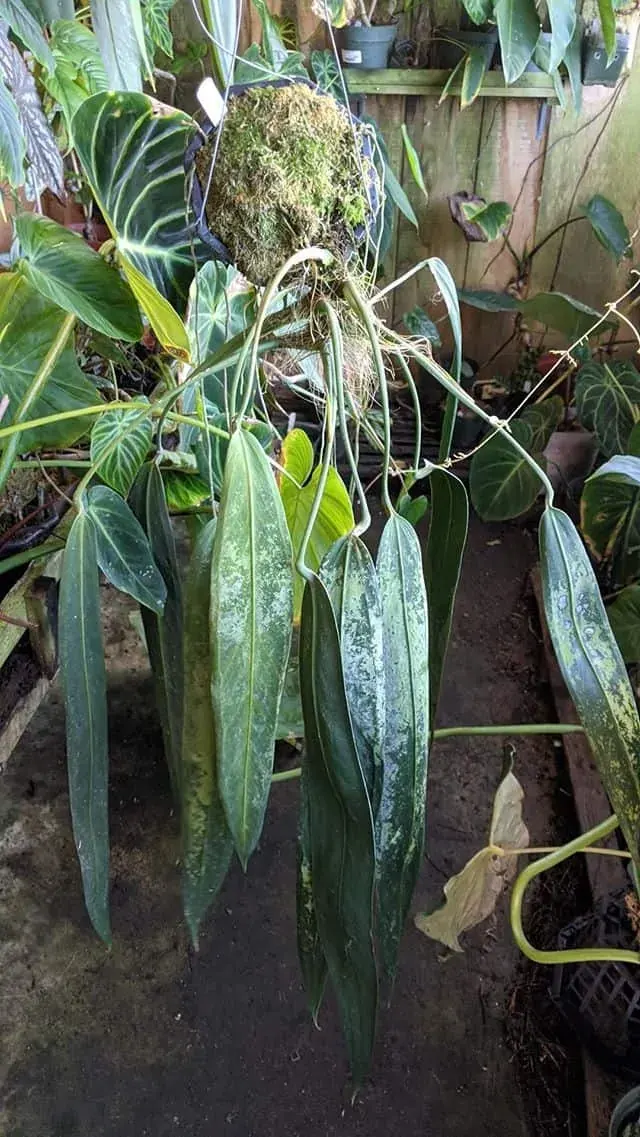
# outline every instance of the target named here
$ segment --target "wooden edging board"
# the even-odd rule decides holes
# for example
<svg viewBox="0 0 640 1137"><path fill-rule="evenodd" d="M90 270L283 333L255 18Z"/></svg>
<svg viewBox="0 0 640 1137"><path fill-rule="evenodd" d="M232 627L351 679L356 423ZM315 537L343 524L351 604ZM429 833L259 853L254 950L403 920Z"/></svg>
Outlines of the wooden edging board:
<svg viewBox="0 0 640 1137"><path fill-rule="evenodd" d="M586 831L610 815L611 809L594 762L589 743L584 735L577 733L562 735L562 743L571 783L577 816L581 830ZM605 1075L587 1051L582 1049L587 1121L587 1137L607 1137L610 1117L615 1105ZM579 722L574 705L564 682L552 645L545 617L539 570L535 568L531 574L531 581L538 609L548 676L558 721L568 723ZM587 856L586 863L588 878L594 900L620 888L628 881L621 859L605 856ZM616 844L611 837L605 844Z"/></svg>

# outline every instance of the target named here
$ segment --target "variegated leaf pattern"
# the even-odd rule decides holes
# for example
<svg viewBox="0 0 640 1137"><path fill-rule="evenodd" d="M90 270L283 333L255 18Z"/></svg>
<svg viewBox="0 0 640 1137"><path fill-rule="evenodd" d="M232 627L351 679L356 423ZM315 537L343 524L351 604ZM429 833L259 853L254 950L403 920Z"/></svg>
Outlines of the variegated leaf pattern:
<svg viewBox="0 0 640 1137"><path fill-rule="evenodd" d="M127 496L150 448L152 437L152 429L149 417L143 412L114 410L107 412L96 423L91 434L91 461L97 468L97 472L104 482L123 496Z"/></svg>
<svg viewBox="0 0 640 1137"><path fill-rule="evenodd" d="M17 48L8 40L6 24L0 22L0 74L10 91L17 109L28 163L25 184L27 197L32 200L38 198L47 187L60 197L64 195L64 178L62 158L42 108L33 76L27 67Z"/></svg>
<svg viewBox="0 0 640 1137"><path fill-rule="evenodd" d="M190 284L204 250L188 220L184 164L184 151L194 129L193 119L179 111L159 114L148 97L133 91L92 95L79 109L72 120L75 147L95 197L121 252L180 313L184 312Z"/></svg>

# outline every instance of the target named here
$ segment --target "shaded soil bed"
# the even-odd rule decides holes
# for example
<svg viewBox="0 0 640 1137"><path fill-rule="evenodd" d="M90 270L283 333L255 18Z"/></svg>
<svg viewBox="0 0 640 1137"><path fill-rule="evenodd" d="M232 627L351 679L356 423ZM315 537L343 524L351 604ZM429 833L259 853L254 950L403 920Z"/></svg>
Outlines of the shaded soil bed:
<svg viewBox="0 0 640 1137"><path fill-rule="evenodd" d="M344 1051L332 1002L321 1011L321 1031L315 1030L306 1012L295 953L295 851L297 784L287 782L274 788L263 839L246 876L234 866L203 935L198 958L190 951L181 916L177 822L171 805L150 681L125 601L106 590L105 634L110 674L112 897L114 944L109 952L94 938L84 911L68 816L62 706L55 689L26 732L3 777L0 810L0 1071L3 1088L0 1131L5 1137L258 1137L365 1137L477 1137L483 1135L552 1137L585 1131L573 1105L581 1093L569 1040L540 1043L535 1020L513 1048L513 1021L534 1003L543 1019L547 981L522 970L501 902L497 915L465 938L465 954L448 957L410 924L405 935L392 1006L383 1012L372 1074L353 1106L349 1102ZM541 668L541 654L525 578L536 556L533 538L514 527L472 525L440 717L441 725L546 721L551 715ZM427 855L415 899L415 911L437 905L444 880L484 843L503 758L501 739L455 739L434 747L430 763ZM525 818L534 844L549 844L565 836L571 825L571 801L556 774L559 753L551 738L515 739L515 771L525 787ZM578 876L562 882L563 911L548 903L548 935L587 906ZM554 1085L553 1096L565 1104L565 1125L534 1108L538 1079ZM528 1081L520 1076L527 1062L537 1075Z"/></svg>

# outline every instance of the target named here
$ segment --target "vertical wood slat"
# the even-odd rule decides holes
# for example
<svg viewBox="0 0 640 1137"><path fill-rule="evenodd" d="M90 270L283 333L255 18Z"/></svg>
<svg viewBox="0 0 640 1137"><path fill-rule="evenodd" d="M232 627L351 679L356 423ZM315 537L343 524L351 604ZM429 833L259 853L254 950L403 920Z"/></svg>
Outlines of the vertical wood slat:
<svg viewBox="0 0 640 1137"><path fill-rule="evenodd" d="M384 137L393 167L419 216L419 233L403 218L396 218L392 251L385 264L385 279L401 274L421 259L437 255L446 262L459 286L504 289L517 275L512 256L497 243L468 245L450 216L447 197L459 190L474 191L487 199L517 203L510 237L513 247L520 253L568 217L573 200L574 212L594 193L602 193L616 202L632 232L640 221L640 181L633 175L640 148L640 56L637 52L635 65L621 89L584 88L584 108L580 116L553 107L547 135L536 136L541 103L537 100L479 100L463 111L455 98L438 105L436 97L369 96L365 110L376 119ZM551 286L598 308L624 291L630 261L618 268L590 234L586 222L571 226L563 237L549 242L534 261L528 294ZM510 332L511 319L462 307L466 354L483 363ZM405 312L415 305L424 306L437 321L445 316L443 305L436 303L436 287L425 272L399 289L387 309L387 318L399 325ZM294 18L304 53L327 45L324 24L312 13L310 0L269 0L271 11ZM429 194L428 204L413 182L403 151L400 128L404 120L420 158ZM460 8L455 0L430 0L427 27L456 26ZM243 0L241 51L260 37L260 21L250 0ZM191 3L180 0L174 11L179 24L194 39L198 34L187 14ZM516 360L508 351L496 362L495 373L507 374ZM445 343L450 342L444 318L440 326Z"/></svg>

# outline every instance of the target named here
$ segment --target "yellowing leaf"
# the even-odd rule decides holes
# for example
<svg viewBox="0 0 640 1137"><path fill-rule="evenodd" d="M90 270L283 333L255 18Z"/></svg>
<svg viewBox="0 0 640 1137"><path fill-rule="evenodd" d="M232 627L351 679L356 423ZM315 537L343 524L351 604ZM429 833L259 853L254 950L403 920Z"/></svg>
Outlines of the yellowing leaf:
<svg viewBox="0 0 640 1137"><path fill-rule="evenodd" d="M458 952L463 951L458 936L485 920L494 910L505 885L514 877L517 864L517 856L504 856L502 849L526 848L529 841L528 831L522 819L523 789L510 770L500 783L495 797L488 845L475 855L460 872L452 877L444 886L445 904L431 914L418 915L414 921L418 929L431 938Z"/></svg>
<svg viewBox="0 0 640 1137"><path fill-rule="evenodd" d="M294 561L297 557L316 493L321 471L319 466L313 469L314 454L312 444L303 430L295 429L286 436L282 449L281 462L286 472L280 475L280 492L294 552ZM355 524L352 507L346 487L337 471L331 467L309 543L306 555L306 562L313 570L317 570L323 557L334 542L351 531ZM299 621L304 583L300 575L296 572L294 587L294 621Z"/></svg>
<svg viewBox="0 0 640 1137"><path fill-rule="evenodd" d="M119 260L127 281L160 344L167 352L183 362L190 362L189 341L187 331L182 320L170 303L140 271L120 252Z"/></svg>

